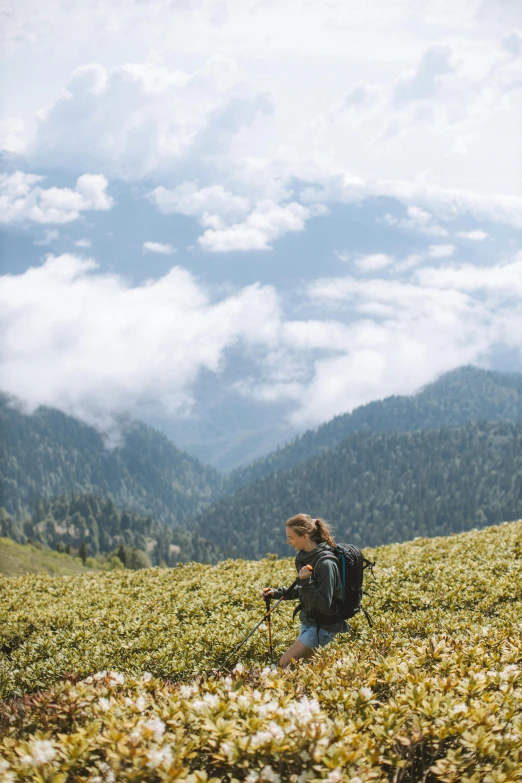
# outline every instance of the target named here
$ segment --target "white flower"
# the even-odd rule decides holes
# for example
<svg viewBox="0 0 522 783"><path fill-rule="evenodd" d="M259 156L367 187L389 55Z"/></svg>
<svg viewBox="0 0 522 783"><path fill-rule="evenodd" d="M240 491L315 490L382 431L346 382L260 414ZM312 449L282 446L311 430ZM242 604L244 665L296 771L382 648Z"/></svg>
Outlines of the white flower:
<svg viewBox="0 0 522 783"><path fill-rule="evenodd" d="M363 783L362 779L358 776L355 776L350 779L350 783Z"/></svg>
<svg viewBox="0 0 522 783"><path fill-rule="evenodd" d="M107 675L107 671L105 670L102 671L97 673L93 675L93 679L97 681L98 681L105 678Z"/></svg>
<svg viewBox="0 0 522 783"><path fill-rule="evenodd" d="M217 694L212 694L208 693L204 695L203 699L209 706L213 707L217 707L219 703L219 698Z"/></svg>
<svg viewBox="0 0 522 783"><path fill-rule="evenodd" d="M242 663L238 663L233 669L232 671L238 674L242 674L244 671L244 667Z"/></svg>
<svg viewBox="0 0 522 783"><path fill-rule="evenodd" d="M89 676L83 680L82 683L84 684L88 684L88 685L92 684L94 680L93 676Z"/></svg>
<svg viewBox="0 0 522 783"><path fill-rule="evenodd" d="M123 685L125 681L125 678L123 674L116 672L110 672L109 676L110 680L109 685L114 687L115 685L120 684L118 685Z"/></svg>
<svg viewBox="0 0 522 783"><path fill-rule="evenodd" d="M41 766L53 760L56 755L56 750L53 743L48 740L34 740L29 747L29 753L23 757L21 762L29 766Z"/></svg>
<svg viewBox="0 0 522 783"><path fill-rule="evenodd" d="M339 769L335 769L330 772L326 778L327 783L337 783L341 780L342 776L342 772Z"/></svg>
<svg viewBox="0 0 522 783"><path fill-rule="evenodd" d="M152 675L151 673L146 671L145 673L144 671L142 678L143 682L148 682L152 679Z"/></svg>
<svg viewBox="0 0 522 783"><path fill-rule="evenodd" d="M16 783L16 781L15 774L11 771L7 772L5 772L0 779L2 783Z"/></svg>
<svg viewBox="0 0 522 783"><path fill-rule="evenodd" d="M280 783L280 775L275 772L270 765L263 767L260 773L260 779L266 781L269 783Z"/></svg>
<svg viewBox="0 0 522 783"><path fill-rule="evenodd" d="M257 731L251 738L251 742L252 748L256 749L271 742L273 738L271 733L267 731Z"/></svg>
<svg viewBox="0 0 522 783"><path fill-rule="evenodd" d="M138 710L138 711L143 712L146 706L146 700L143 695L140 695L136 701L135 705Z"/></svg>
<svg viewBox="0 0 522 783"><path fill-rule="evenodd" d="M194 699L191 704L191 708L195 711L199 711L207 707L207 706L206 702L201 699Z"/></svg>
<svg viewBox="0 0 522 783"><path fill-rule="evenodd" d="M129 736L129 740L134 744L136 744L141 740L142 736L141 728L142 727L138 726L131 732Z"/></svg>
<svg viewBox="0 0 522 783"><path fill-rule="evenodd" d="M371 688L364 687L359 690L359 695L361 699L362 700L366 701L370 701L372 699L373 693L371 689Z"/></svg>
<svg viewBox="0 0 522 783"><path fill-rule="evenodd" d="M467 705L464 703L459 703L453 707L453 713L457 714L458 713L465 713L469 710L468 709Z"/></svg>
<svg viewBox="0 0 522 783"><path fill-rule="evenodd" d="M240 694L237 700L240 707L245 710L250 706L250 701L244 694Z"/></svg>
<svg viewBox="0 0 522 783"><path fill-rule="evenodd" d="M183 684L180 688L180 695L183 699L187 699L191 697L192 696L194 692L194 688L190 686L184 685Z"/></svg>
<svg viewBox="0 0 522 783"><path fill-rule="evenodd" d="M257 689L255 689L252 693L252 700L256 701L260 701L262 699L262 695L260 691Z"/></svg>
<svg viewBox="0 0 522 783"><path fill-rule="evenodd" d="M153 733L156 740L159 741L163 735L165 731L165 725L163 721L156 717L152 717L144 725L147 729Z"/></svg>
<svg viewBox="0 0 522 783"><path fill-rule="evenodd" d="M104 712L107 712L110 708L110 701L109 699L104 697L100 697L98 701L101 708Z"/></svg>
<svg viewBox="0 0 522 783"><path fill-rule="evenodd" d="M259 779L259 774L253 770L251 770L245 778L245 783L256 783Z"/></svg>
<svg viewBox="0 0 522 783"><path fill-rule="evenodd" d="M276 740L281 741L285 738L285 733L281 726L280 726L274 721L270 721L268 725L268 730Z"/></svg>
<svg viewBox="0 0 522 783"><path fill-rule="evenodd" d="M9 769L10 765L6 760L0 759L0 773L6 772Z"/></svg>
<svg viewBox="0 0 522 783"><path fill-rule="evenodd" d="M173 760L173 756L171 747L167 745L159 749L153 749L148 752L148 761L147 766L152 769L162 765L170 766Z"/></svg>

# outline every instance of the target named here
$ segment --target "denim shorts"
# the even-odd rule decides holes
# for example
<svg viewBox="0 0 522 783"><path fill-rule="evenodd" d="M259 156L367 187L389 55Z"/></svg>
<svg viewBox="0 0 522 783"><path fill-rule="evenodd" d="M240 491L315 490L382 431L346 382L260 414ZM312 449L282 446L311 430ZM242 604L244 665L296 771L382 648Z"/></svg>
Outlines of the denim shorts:
<svg viewBox="0 0 522 783"><path fill-rule="evenodd" d="M322 647L331 642L338 632L336 631L329 631L322 627L318 631L317 627L313 625L311 626L301 623L300 633L297 640L312 650L319 646Z"/></svg>

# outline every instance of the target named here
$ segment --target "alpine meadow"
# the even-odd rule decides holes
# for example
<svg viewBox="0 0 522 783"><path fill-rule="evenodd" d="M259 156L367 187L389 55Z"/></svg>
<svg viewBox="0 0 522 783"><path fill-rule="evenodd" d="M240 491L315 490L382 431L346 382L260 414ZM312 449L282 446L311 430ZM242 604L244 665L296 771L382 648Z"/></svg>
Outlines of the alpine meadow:
<svg viewBox="0 0 522 783"><path fill-rule="evenodd" d="M522 783L522 43L522 0L61 0L2 0L0 60L4 75L0 105L0 783Z"/></svg>

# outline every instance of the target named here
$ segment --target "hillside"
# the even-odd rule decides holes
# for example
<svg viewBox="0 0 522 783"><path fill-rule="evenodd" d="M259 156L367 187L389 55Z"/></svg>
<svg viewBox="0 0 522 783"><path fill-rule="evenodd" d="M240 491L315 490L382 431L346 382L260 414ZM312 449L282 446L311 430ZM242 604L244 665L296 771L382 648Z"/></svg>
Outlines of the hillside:
<svg viewBox="0 0 522 783"><path fill-rule="evenodd" d="M232 471L226 479L226 490L230 492L274 471L282 471L333 448L348 435L355 431L374 432L397 431L409 431L462 425L473 420L505 421L522 421L522 374L491 372L472 367L463 367L444 375L414 396L394 396L359 407L349 414L340 415L315 430L309 430L287 445L250 465Z"/></svg>
<svg viewBox="0 0 522 783"><path fill-rule="evenodd" d="M54 549L60 546L77 549L84 543L89 557L109 553L122 545L146 552L152 564L172 566L179 562L195 561L202 562L214 562L225 557L224 551L215 544L205 540L196 532L166 525L156 521L150 516L144 516L118 508L113 502L93 495L82 494L69 496L65 495L37 502L34 512L11 516L0 507L0 536L6 536L19 543L24 543L28 538Z"/></svg>
<svg viewBox="0 0 522 783"><path fill-rule="evenodd" d="M65 578L38 575L0 580L0 668L2 696L13 697L40 689L34 696L6 701L0 711L0 757L4 760L1 772L13 783L51 781L146 781L278 783L322 780L332 783L398 782L405 783L506 783L522 776L522 644L519 626L522 606L522 521L465 534L384 547L367 553L377 560L377 580L369 582L368 604L375 624L370 629L363 617L352 620L352 629L309 661L283 672L266 667L267 634L259 630L242 649L239 664L227 675L200 676L221 660L263 613L257 590L267 583L289 583L293 578L293 560L250 562L226 561L216 566L194 565L134 572L100 572ZM299 625L291 620L292 606L282 605L274 617L274 642L279 655L295 637Z"/></svg>
<svg viewBox="0 0 522 783"><path fill-rule="evenodd" d="M284 521L298 512L324 517L335 525L337 539L373 546L420 536L445 535L522 516L522 423L471 422L462 427L410 432L353 433L321 456L310 459L285 471L275 472L223 498L193 521L202 536L219 544L225 542L230 555L255 558L273 552L283 555L288 553L284 532Z"/></svg>
<svg viewBox="0 0 522 783"><path fill-rule="evenodd" d="M177 449L164 435L136 422L127 424L123 446L107 450L98 431L54 409L40 408L31 416L24 415L10 405L6 395L0 395L0 503L12 515L20 507L33 508L38 501L59 495L87 493L110 499L118 506L145 515L151 515L158 522L177 525L204 508L220 492L221 478L215 470L203 465L195 458Z"/></svg>
<svg viewBox="0 0 522 783"><path fill-rule="evenodd" d="M66 554L48 550L29 544L21 545L8 538L0 537L0 574L6 576L18 576L29 573L39 573L43 572L52 575L72 575L87 572L91 570L83 565L80 559Z"/></svg>

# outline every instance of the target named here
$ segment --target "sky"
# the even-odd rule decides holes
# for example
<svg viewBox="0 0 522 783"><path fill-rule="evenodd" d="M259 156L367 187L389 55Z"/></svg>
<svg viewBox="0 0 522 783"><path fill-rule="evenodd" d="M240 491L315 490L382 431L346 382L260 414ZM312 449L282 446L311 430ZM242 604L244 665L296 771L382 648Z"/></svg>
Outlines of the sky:
<svg viewBox="0 0 522 783"><path fill-rule="evenodd" d="M517 0L434 0L428 4L407 0L102 0L41 3L34 0L3 0L3 73L0 113L1 165L0 388L20 400L26 413L46 404L76 416L116 439L122 415L152 421L187 446L199 421L199 442L221 425L235 432L271 430L266 447L370 401L394 394L412 394L448 370L467 364L508 371L522 372L522 8Z"/></svg>

